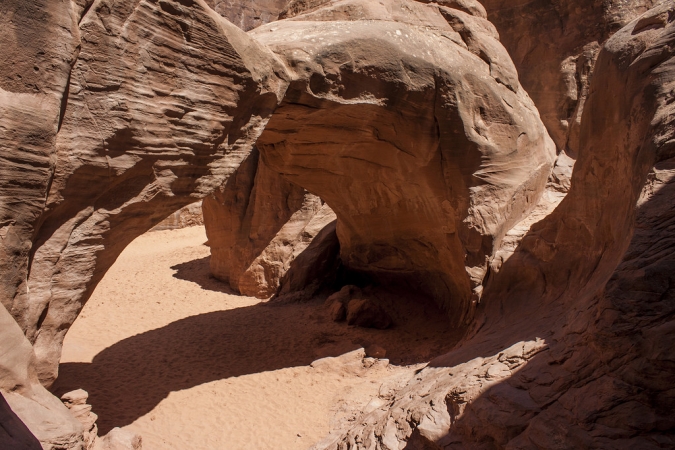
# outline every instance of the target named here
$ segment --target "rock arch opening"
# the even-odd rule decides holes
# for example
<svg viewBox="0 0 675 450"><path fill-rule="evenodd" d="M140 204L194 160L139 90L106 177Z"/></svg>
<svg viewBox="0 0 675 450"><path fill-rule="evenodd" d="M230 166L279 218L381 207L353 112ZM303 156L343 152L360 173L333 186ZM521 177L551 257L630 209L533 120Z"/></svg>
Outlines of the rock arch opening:
<svg viewBox="0 0 675 450"><path fill-rule="evenodd" d="M59 438L34 420L46 414L56 419L74 448L84 441L76 422L41 385L55 381L62 340L92 292L127 245L174 210L216 191L214 209L227 204L227 181L257 144L258 164L328 203L337 220L332 232L344 268L399 290L402 284L424 290L449 312L454 329L469 328L456 349L419 372L366 417L321 444L324 448L373 444L391 447L452 445L551 446L551 435L574 447L672 447L672 381L663 376L672 366L672 218L668 208L672 182L673 2L634 0L617 5L549 1L504 6L502 0L484 0L488 10L473 0L329 0L293 1L276 21L245 34L213 11L223 2L198 0L80 1L49 4L7 0L0 39L9 49L0 68L0 181L0 313L2 342L10 342L13 363L0 385L11 406L37 412L27 418L43 443ZM248 242L240 267L224 266L222 278L247 290L251 279L269 284L275 269ZM280 293L290 294L321 275L292 268L316 268L313 252L321 232L289 266ZM238 217L243 225L264 217L248 208L256 190L255 179ZM119 360L130 350L126 343L102 352L93 365ZM185 324L141 336L141 342L162 342ZM280 208L274 232L260 228L261 236L278 236L292 207ZM344 315L345 301L335 298L324 314ZM245 231L224 246L240 247L250 226L231 226ZM579 158L571 183L564 179L573 166L562 151ZM516 60L511 62L488 12ZM519 69L537 107L518 82ZM567 185L549 199L545 188ZM339 295L365 294L348 285ZM556 153L548 129L558 147L557 166L549 178ZM284 302L264 308L283 308L303 303ZM506 419L494 410L518 410ZM286 331L286 324L269 323L271 329ZM259 325L256 319L240 318L241 323Z"/></svg>
<svg viewBox="0 0 675 450"><path fill-rule="evenodd" d="M294 297L269 302L238 294L225 283L211 277L204 227L151 231L134 240L109 269L66 336L57 380L51 389L57 397L78 388L87 391L101 437L117 426L141 434L145 445L167 448L247 446L294 448L311 445L329 431L331 419L337 429L377 395L381 385L401 383L432 358L448 350L459 337L434 302L421 300L401 311L408 294L363 290L361 298L388 302L396 326L385 330L349 326L344 322L333 322L324 292L299 302ZM261 435L252 420L266 422L268 433ZM278 413L281 405L293 409L293 418ZM177 408L183 408L181 427L175 425ZM343 412L332 411L334 404L340 404ZM224 414L228 417L225 427L219 421Z"/></svg>

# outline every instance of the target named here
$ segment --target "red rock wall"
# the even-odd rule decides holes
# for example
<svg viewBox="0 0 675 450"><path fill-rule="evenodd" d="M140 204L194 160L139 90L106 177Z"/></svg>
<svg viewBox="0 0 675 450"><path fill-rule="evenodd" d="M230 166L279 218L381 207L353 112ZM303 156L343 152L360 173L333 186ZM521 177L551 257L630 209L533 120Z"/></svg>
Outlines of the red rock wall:
<svg viewBox="0 0 675 450"><path fill-rule="evenodd" d="M157 225L152 228L151 231L169 230L178 229L195 226L204 225L204 222L202 208L202 202L199 201L182 208L170 215Z"/></svg>
<svg viewBox="0 0 675 450"><path fill-rule="evenodd" d="M101 1L45 4L6 0L0 7L0 41L7 50L0 57L0 158L0 299L30 341L36 355L20 354L45 385L55 378L62 339L99 280L128 242L179 208L220 188L220 206L232 202L233 249L243 250L246 262L236 273L250 274L254 282L236 280L240 289L260 286L258 275L303 247L280 245L274 240L313 231L317 239L300 266L336 252L332 225L319 232L306 217L293 221L294 210L315 212L302 191L289 188L291 182L321 196L336 211L340 258L349 269L368 273L386 282L409 283L429 292L445 305L457 325L470 326L464 341L454 351L435 360L381 407L333 436L321 447L362 446L441 448L673 448L673 289L672 188L675 175L673 117L675 6L666 1L606 40L613 31L648 6L648 2L485 2L515 60L514 65L480 5L470 0L428 2L351 0L294 2L281 20L245 34L198 0ZM578 158L568 195L555 210L530 227L494 265L505 237L532 216L548 182L564 185L564 171L551 172L555 150L543 124L562 148ZM307 277L289 270L288 283L304 285ZM243 164L257 140L262 157Z"/></svg>
<svg viewBox="0 0 675 450"><path fill-rule="evenodd" d="M277 292L281 280L297 256L309 245L316 234L326 225L335 219L334 215L317 196L308 193L300 187L284 179L280 174L273 171L260 159L258 151L254 150L233 175L228 182L204 200L204 218L211 251L210 266L213 275L244 295L268 298Z"/></svg>
<svg viewBox="0 0 675 450"><path fill-rule="evenodd" d="M672 204L675 182L675 117L672 99L675 82L675 5L666 1L609 38L599 55L581 125L580 151L568 195L553 213L535 225L499 273L493 274L484 294L477 324L457 349L433 361L381 409L359 419L353 429L340 431L316 448L336 448L358 441L365 448L378 440L391 449L403 444L414 448L645 448L668 448L674 445L672 411L675 406L671 373L675 338L673 274L675 247Z"/></svg>
<svg viewBox="0 0 675 450"><path fill-rule="evenodd" d="M588 90L589 78L600 47L612 34L656 4L658 0L632 0L627 2L620 0L554 0L526 1L482 0L488 18L495 26L518 71L520 81L539 109L541 117L557 147L576 157L579 147L579 127Z"/></svg>
<svg viewBox="0 0 675 450"><path fill-rule="evenodd" d="M290 19L269 24L251 32L292 67L296 79L257 143L264 161L272 169L323 198L338 216L337 230L342 261L348 269L372 274L383 282L409 284L427 292L443 304L456 324L470 323L488 262L503 236L533 208L544 189L553 161L554 149L531 101L518 83L516 73L490 22L454 8L397 1L374 3L356 0L331 3Z"/></svg>
<svg viewBox="0 0 675 450"><path fill-rule="evenodd" d="M260 0L250 1L228 0L207 0L207 4L217 12L234 24L246 31L250 30L264 24L277 20L289 2L289 0Z"/></svg>
<svg viewBox="0 0 675 450"><path fill-rule="evenodd" d="M248 153L287 85L277 75L285 72L270 53L200 1L145 0L133 2L98 1L90 9L60 4L47 8L25 8L22 1L2 4L13 13L3 15L3 46L22 48L25 56L9 55L21 65L6 65L2 96L3 126L16 130L0 138L12 163L3 173L3 234L10 236L1 243L5 264L2 300L35 347L41 379L48 385L56 376L62 338L95 286L126 245L174 211L207 194L222 183Z"/></svg>

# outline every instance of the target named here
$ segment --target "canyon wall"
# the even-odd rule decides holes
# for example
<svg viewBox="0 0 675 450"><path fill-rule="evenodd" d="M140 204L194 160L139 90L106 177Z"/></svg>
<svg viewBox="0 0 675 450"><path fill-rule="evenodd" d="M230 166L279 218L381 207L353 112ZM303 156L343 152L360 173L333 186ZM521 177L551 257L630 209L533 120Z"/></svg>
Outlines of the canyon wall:
<svg viewBox="0 0 675 450"><path fill-rule="evenodd" d="M315 236L326 226L335 220L335 215L320 198L289 182L280 175L268 168L260 158L258 150L254 150L225 184L204 199L204 221L211 251L210 268L214 277L229 284L231 288L244 295L267 298L277 293L282 279L297 256L309 246Z"/></svg>
<svg viewBox="0 0 675 450"><path fill-rule="evenodd" d="M213 191L245 159L286 87L285 70L271 53L201 2L147 1L123 3L100 1L78 7L74 4L35 5L35 9L24 7L22 2L5 2L2 43L17 50L12 59L22 63L4 65L2 116L4 157L2 205L4 282L2 301L36 349L40 379L47 385L56 377L62 339L101 277L128 243L178 209ZM38 34L22 37L21 45L16 41L24 28Z"/></svg>
<svg viewBox="0 0 675 450"><path fill-rule="evenodd" d="M157 225L152 228L151 231L170 230L202 225L204 224L202 206L202 202L200 201L186 206L174 212Z"/></svg>
<svg viewBox="0 0 675 450"><path fill-rule="evenodd" d="M45 446L45 424L54 419L68 449L82 447L81 431L38 383L48 386L57 377L62 339L98 282L128 243L180 208L204 197L214 272L242 292L263 297L307 286L337 253L344 267L381 283L406 286L434 297L467 334L455 350L438 358L351 428L335 430L318 448L673 448L673 323L673 236L675 7L667 0L630 22L657 2L515 2L459 0L418 1L296 0L287 5L271 2L237 8L224 1L172 0L29 2L9 0L0 5L0 41L7 50L0 57L0 313L2 354L13 355L3 367L0 390L17 415L46 414L47 422L21 418ZM246 34L211 8L249 28L281 17ZM22 405L37 402L35 413L23 414Z"/></svg>
<svg viewBox="0 0 675 450"><path fill-rule="evenodd" d="M514 253L487 284L477 322L457 349L433 361L380 409L360 418L351 430L338 430L315 448L463 448L637 448L644 449L671 448L674 444L672 411L675 406L672 378L674 326L673 317L673 279L674 247L672 198L675 179L675 130L673 100L675 81L675 5L665 1L615 34L600 51L581 124L579 156L572 179L570 192L553 213L533 226Z"/></svg>
<svg viewBox="0 0 675 450"><path fill-rule="evenodd" d="M659 2L659 0L552 0L526 1L482 0L488 18L495 26L518 71L520 82L536 104L542 119L558 149L576 157L579 149L579 139L580 123L596 58L603 43L615 32Z"/></svg>

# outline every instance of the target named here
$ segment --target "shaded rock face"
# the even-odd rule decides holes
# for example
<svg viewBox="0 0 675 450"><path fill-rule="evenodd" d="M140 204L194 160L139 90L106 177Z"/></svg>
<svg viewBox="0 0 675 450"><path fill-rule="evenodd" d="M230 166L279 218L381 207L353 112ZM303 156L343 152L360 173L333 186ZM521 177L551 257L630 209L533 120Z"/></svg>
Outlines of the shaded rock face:
<svg viewBox="0 0 675 450"><path fill-rule="evenodd" d="M301 253L295 255L288 269L281 279L279 288L276 297L295 298L299 300L309 298L323 288L330 288L339 282L338 278L341 267L341 262L339 256L340 244L337 236L335 214L325 203L321 210L305 229L311 241L306 247L302 247ZM324 226L329 219L333 220Z"/></svg>
<svg viewBox="0 0 675 450"><path fill-rule="evenodd" d="M285 178L320 196L337 213L341 262L351 270L367 272L387 282L410 283L436 297L450 312L456 324L470 321L489 259L504 234L533 208L544 189L553 162L554 148L529 98L518 83L517 75L491 24L482 18L451 7L394 0L379 3L356 1L329 2L317 9L252 30L252 35L271 48L293 71L293 79L283 103L277 109L257 143L266 164Z"/></svg>
<svg viewBox="0 0 675 450"><path fill-rule="evenodd" d="M179 229L194 226L203 225L204 222L202 208L202 202L200 201L184 207L170 215L157 225L152 228L152 231L167 230Z"/></svg>
<svg viewBox="0 0 675 450"><path fill-rule="evenodd" d="M251 1L229 0L207 0L206 3L217 12L234 24L246 31L250 30L264 24L277 20L289 2L289 0L259 0Z"/></svg>
<svg viewBox="0 0 675 450"><path fill-rule="evenodd" d="M0 378L0 416L2 420L0 435L0 444L6 449L42 449L49 450L64 449L85 450L82 425L59 400L46 390L39 382L36 367L36 358L31 345L16 322L4 307L0 305Z"/></svg>
<svg viewBox="0 0 675 450"><path fill-rule="evenodd" d="M319 448L673 448L673 370L675 339L673 320L675 137L675 5L665 1L603 42L614 30L648 6L648 2L486 2L486 10L472 0L419 1L297 0L281 14L288 19L261 27L246 35L199 0L82 1L26 4L17 0L0 5L0 41L7 50L0 57L0 178L0 347L0 390L8 406L2 413L21 419L45 448L83 448L83 427L60 402L39 385L54 380L63 336L98 282L124 246L173 211L215 191L210 201L215 223L223 222L236 236L213 232L222 249L242 254L247 264L217 268L241 290L259 293L278 282L280 295L308 287L333 267L337 252L347 269L371 274L381 281L417 286L445 304L456 324L469 324L467 335L453 352L437 358L402 389L345 429L336 430ZM552 172L554 148L531 100L517 81L519 69L559 147L578 159L570 181L571 159L561 153ZM383 314L352 298L333 312L336 319L381 318ZM486 17L494 17L517 61L514 66ZM108 445L139 446L131 436L110 436ZM261 155L250 152L256 140Z"/></svg>
<svg viewBox="0 0 675 450"><path fill-rule="evenodd" d="M345 285L337 292L329 296L325 302L329 309L332 320L338 322L346 320L347 324L368 328L386 329L392 326L393 322L390 316L384 308L364 294L361 289L353 285Z"/></svg>
<svg viewBox="0 0 675 450"><path fill-rule="evenodd" d="M499 31L502 43L508 51L517 69L521 83L536 105L546 126L558 149L576 157L579 150L579 128L595 60L602 45L612 34L659 2L659 0L558 0L522 1L482 0L488 17Z"/></svg>
<svg viewBox="0 0 675 450"><path fill-rule="evenodd" d="M286 180L279 174L269 169L259 157L258 151L254 150L230 178L228 182L205 199L203 205L206 230L211 250L210 266L212 274L217 278L230 284L232 288L244 295L267 298L278 291L282 277L286 274L295 258L310 245L313 239L326 225L335 220L335 215L319 197L308 193L302 188Z"/></svg>
<svg viewBox="0 0 675 450"><path fill-rule="evenodd" d="M0 70L0 176L0 301L11 311L14 300L24 286L28 276L29 262L35 225L44 208L53 173L56 136L60 122L60 110L68 82L68 76L78 54L79 36L75 10L71 3L4 1L0 7L0 39L3 49Z"/></svg>
<svg viewBox="0 0 675 450"><path fill-rule="evenodd" d="M675 4L666 1L612 35L599 54L580 130L580 151L569 193L552 214L533 226L499 273L494 274L486 287L479 321L456 350L435 360L402 390L391 404L359 419L355 428L336 433L316 448L368 448L371 444L384 448L572 448L670 448L674 445L672 412L674 405L672 372L675 340L673 273L675 249L672 200L675 192L675 112L672 100L675 83Z"/></svg>
<svg viewBox="0 0 675 450"><path fill-rule="evenodd" d="M3 45L13 46L24 28L38 34L22 39L23 57L14 55L21 65L6 65L2 70L2 128L14 131L2 134L0 145L16 154L2 172L2 235L2 264L11 263L3 272L3 302L34 345L41 380L48 385L56 376L62 338L102 275L128 243L176 210L211 192L227 178L247 155L286 86L284 69L272 54L199 1L146 0L120 3L105 0L85 5L67 4L35 9L21 7L22 2L4 2L2 6L13 14L3 15ZM32 68L33 58L32 51L44 60ZM24 76L13 75L18 69Z"/></svg>

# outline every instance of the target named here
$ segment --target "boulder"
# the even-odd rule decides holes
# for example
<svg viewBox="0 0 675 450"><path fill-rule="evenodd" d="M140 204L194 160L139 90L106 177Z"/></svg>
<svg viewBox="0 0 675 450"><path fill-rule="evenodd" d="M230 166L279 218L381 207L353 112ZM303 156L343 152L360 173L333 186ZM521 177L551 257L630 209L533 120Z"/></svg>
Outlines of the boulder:
<svg viewBox="0 0 675 450"><path fill-rule="evenodd" d="M83 438L86 450L92 449L96 442L98 431L98 427L96 423L98 416L92 412L92 406L87 404L88 394L84 389L78 389L77 390L66 393L61 396L61 400L71 413L82 425L84 431Z"/></svg>
<svg viewBox="0 0 675 450"><path fill-rule="evenodd" d="M255 29L249 33L271 49L292 69L294 81L257 142L263 161L272 170L324 199L336 213L341 262L349 270L370 274L383 283L401 283L425 290L448 310L454 324L470 324L490 257L505 233L533 209L544 190L556 153L533 104L518 82L517 74L492 25L482 17L448 6L397 0L374 2L351 0L326 2L291 17Z"/></svg>
<svg viewBox="0 0 675 450"><path fill-rule="evenodd" d="M344 285L339 291L334 293L327 297L325 303L329 305L337 302L342 304L347 305L352 298L363 295L361 290L358 286L352 285Z"/></svg>
<svg viewBox="0 0 675 450"><path fill-rule="evenodd" d="M346 316L347 324L366 328L387 329L393 324L392 320L388 313L380 306L370 299L354 298L347 305L347 312Z"/></svg>
<svg viewBox="0 0 675 450"><path fill-rule="evenodd" d="M329 306L329 312L330 316L333 321L338 322L342 321L346 319L346 308L345 304L339 301L334 300Z"/></svg>
<svg viewBox="0 0 675 450"><path fill-rule="evenodd" d="M0 443L4 449L87 450L83 426L71 413L67 407L40 384L36 367L36 358L31 346L18 325L5 308L0 304L0 418Z"/></svg>
<svg viewBox="0 0 675 450"><path fill-rule="evenodd" d="M130 431L116 427L110 431L110 432L100 439L100 442L95 450L142 450L142 440L141 436Z"/></svg>

